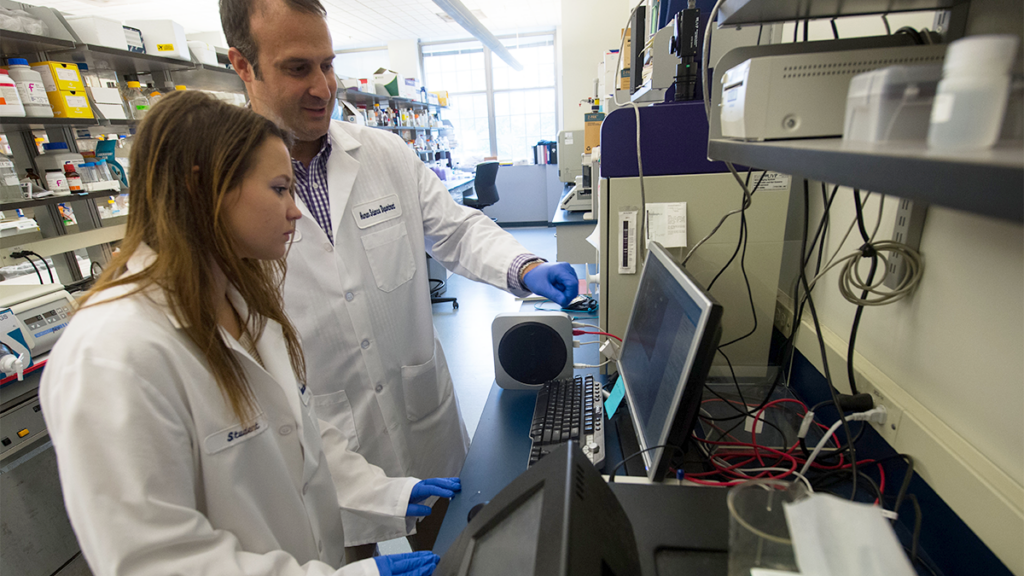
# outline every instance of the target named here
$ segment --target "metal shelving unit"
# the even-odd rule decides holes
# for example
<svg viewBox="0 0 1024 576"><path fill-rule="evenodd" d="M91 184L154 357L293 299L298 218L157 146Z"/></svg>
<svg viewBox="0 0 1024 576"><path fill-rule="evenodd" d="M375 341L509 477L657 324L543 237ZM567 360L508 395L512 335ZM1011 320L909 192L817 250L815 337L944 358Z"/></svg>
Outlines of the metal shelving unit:
<svg viewBox="0 0 1024 576"><path fill-rule="evenodd" d="M86 62L92 69L113 69L120 75L164 71L187 70L196 68L196 63L189 60L144 54L103 46L88 44L78 44L71 49L59 50L50 50L51 56L59 56L76 63Z"/></svg>
<svg viewBox="0 0 1024 576"><path fill-rule="evenodd" d="M946 153L927 149L924 142L900 142L878 143L846 142L839 138L758 142L745 142L714 138L709 143L708 155L714 159L790 174L796 174L816 180L919 200L956 209L1018 222L1024 222L1024 147L1019 145L999 147L986 151Z"/></svg>
<svg viewBox="0 0 1024 576"><path fill-rule="evenodd" d="M2 30L0 36L0 53L7 55L31 54L40 52L54 51L75 48L74 41L6 30Z"/></svg>
<svg viewBox="0 0 1024 576"><path fill-rule="evenodd" d="M5 130L16 131L43 129L54 126L69 127L84 127L97 125L101 122L94 118L46 118L24 117L14 117L4 116L0 118L0 132Z"/></svg>
<svg viewBox="0 0 1024 576"><path fill-rule="evenodd" d="M837 2L833 0L726 0L719 9L718 24L722 26L729 25L752 24L847 16L890 13L905 11L940 10L968 4L970 0L858 0L854 2Z"/></svg>
<svg viewBox="0 0 1024 576"><path fill-rule="evenodd" d="M8 202L0 202L0 211L7 210L21 209L52 205L82 200L115 196L126 193L119 190L104 190L92 192L67 195L53 196L45 198Z"/></svg>

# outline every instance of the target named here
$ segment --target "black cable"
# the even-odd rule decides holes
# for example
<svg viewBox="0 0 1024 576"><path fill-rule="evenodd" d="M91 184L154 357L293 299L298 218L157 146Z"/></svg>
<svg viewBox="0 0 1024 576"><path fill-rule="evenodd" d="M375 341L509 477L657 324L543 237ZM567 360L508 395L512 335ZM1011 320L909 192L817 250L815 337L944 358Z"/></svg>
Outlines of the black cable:
<svg viewBox="0 0 1024 576"><path fill-rule="evenodd" d="M887 14L882 14L881 17L885 26L887 36L888 35L892 35L892 33L890 25L887 19Z"/></svg>
<svg viewBox="0 0 1024 576"><path fill-rule="evenodd" d="M720 270L708 285L707 290L709 293L717 280L733 262L736 256L740 251L741 245L745 245L746 239L745 216L745 211L748 206L744 205L741 206L741 226L740 233L736 248L728 261ZM764 171L751 190L751 194L756 192L768 171ZM750 169L747 171L748 183L749 184Z"/></svg>
<svg viewBox="0 0 1024 576"><path fill-rule="evenodd" d="M95 280L98 276L96 273L95 268L98 267L101 275L103 271L103 267L100 263L96 261L92 261L90 264L90 276Z"/></svg>
<svg viewBox="0 0 1024 576"><path fill-rule="evenodd" d="M921 33L917 30L909 26L903 26L895 31L894 35L897 34L906 34L912 37L916 45L921 45L926 43Z"/></svg>
<svg viewBox="0 0 1024 576"><path fill-rule="evenodd" d="M843 475L848 471L845 469L830 470L814 478L811 482L816 491L827 491L827 489L844 479ZM870 493L878 499L881 504L883 499L883 495L877 483L869 476L863 472L859 471L858 475L864 482ZM857 487L855 483L853 495L851 494L850 500L854 500ZM836 479L825 484L823 481L832 479ZM833 492L832 493L840 497L840 494Z"/></svg>
<svg viewBox="0 0 1024 576"><path fill-rule="evenodd" d="M793 43L796 43L798 40L799 20L795 20L794 24Z"/></svg>
<svg viewBox="0 0 1024 576"><path fill-rule="evenodd" d="M24 252L15 252L10 255L16 258L23 258L31 265L35 272L39 280L40 285L44 285L44 282L40 272L31 258Z"/></svg>
<svg viewBox="0 0 1024 576"><path fill-rule="evenodd" d="M758 37L757 39L756 46L760 46L761 38L763 30L763 25L762 23L759 27Z"/></svg>
<svg viewBox="0 0 1024 576"><path fill-rule="evenodd" d="M685 457L685 452L680 447L675 445L664 444L662 445L655 446L640 450L625 458L616 465L611 471L609 476L608 483L613 483L617 470L630 460L646 452L662 448L670 448L681 454Z"/></svg>
<svg viewBox="0 0 1024 576"><path fill-rule="evenodd" d="M922 511L916 495L910 494L906 497L912 504L915 511L915 516L914 527L912 535L911 554L910 558L912 563L916 563L918 559L919 540L922 524Z"/></svg>
<svg viewBox="0 0 1024 576"><path fill-rule="evenodd" d="M804 21L803 36L803 42L807 42L809 38L808 35L809 23L809 19L805 19Z"/></svg>
<svg viewBox="0 0 1024 576"><path fill-rule="evenodd" d="M854 189L854 197L857 219L857 224L864 243L861 248L861 257L871 257L871 264L865 284L870 285L877 269L878 257L870 243L871 239L867 232L864 219L859 190ZM848 377L852 394L858 394L854 369L854 353L857 334L861 317L864 309L864 305L858 305L854 316L848 345L847 358L847 367ZM869 294L868 289L861 292L861 300L866 299Z"/></svg>
<svg viewBox="0 0 1024 576"><path fill-rule="evenodd" d="M740 260L740 265L745 284L753 318L753 326L749 332L741 336L727 342L719 345L720 349L736 343L754 334L757 330L758 324L756 309L753 299L749 278L745 269L745 258L747 245L746 238L748 237L745 213L741 215L741 228L744 233L744 238L743 247Z"/></svg>
<svg viewBox="0 0 1024 576"><path fill-rule="evenodd" d="M23 250L23 252L33 255L37 258L46 266L51 283L56 283L53 274L52 270L49 263L41 256L33 251Z"/></svg>
<svg viewBox="0 0 1024 576"><path fill-rule="evenodd" d="M827 187L825 183L821 181L821 187L823 206L826 207L819 227L821 230L820 239L817 249L818 252L816 261L815 272L816 277L820 273L822 261L825 250L825 242L830 224L830 208L832 200L835 196L835 192L838 190L838 186L834 187L831 200L827 193ZM812 241L812 246L817 242ZM818 235L816 231L816 239Z"/></svg>
<svg viewBox="0 0 1024 576"><path fill-rule="evenodd" d="M806 300L810 309L821 354L824 374L829 391L836 406L840 405L836 391L833 385L828 365L827 351L822 334L821 327L806 276L805 266L801 265L800 278L803 283L806 293ZM804 213L801 242L801 254L805 254L807 249L807 239L809 212L809 195L808 180L804 178ZM852 444L848 447L850 452L853 487L852 493L856 494L857 476L857 466L855 448ZM839 416L847 438L852 438L847 420L841 410Z"/></svg>
<svg viewBox="0 0 1024 576"><path fill-rule="evenodd" d="M839 35L838 30L836 24L836 19L832 18L830 22L832 31L833 33L834 39L838 40L839 39Z"/></svg>

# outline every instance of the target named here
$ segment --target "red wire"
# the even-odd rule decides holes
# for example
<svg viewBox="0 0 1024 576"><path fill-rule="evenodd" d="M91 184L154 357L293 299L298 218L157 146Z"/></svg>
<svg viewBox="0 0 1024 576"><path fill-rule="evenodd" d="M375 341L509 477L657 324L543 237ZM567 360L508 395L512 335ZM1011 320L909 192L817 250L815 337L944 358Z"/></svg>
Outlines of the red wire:
<svg viewBox="0 0 1024 576"><path fill-rule="evenodd" d="M614 338L620 342L622 342L621 338L615 335L606 332L596 331L586 331L578 329L573 329L572 334L576 336L587 334L592 335L601 335L609 337Z"/></svg>

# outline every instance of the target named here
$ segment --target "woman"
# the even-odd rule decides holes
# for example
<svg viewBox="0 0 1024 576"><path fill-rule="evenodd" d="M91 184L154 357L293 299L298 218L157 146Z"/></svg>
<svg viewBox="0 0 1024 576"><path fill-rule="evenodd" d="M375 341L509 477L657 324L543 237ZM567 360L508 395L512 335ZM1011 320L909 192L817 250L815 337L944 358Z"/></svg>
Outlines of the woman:
<svg viewBox="0 0 1024 576"><path fill-rule="evenodd" d="M280 290L287 247L300 214L291 195L292 169L285 134L267 119L196 91L167 95L143 121L132 148L132 209L121 251L88 295L49 359L39 392L57 455L66 507L86 559L95 574L283 574L430 574L438 558L429 553L380 557L336 569L345 562L340 507L367 516L424 515L430 509L411 504L432 495L451 497L458 479L389 478L351 450L338 430L318 423L304 381L305 369L298 336L282 310Z"/></svg>

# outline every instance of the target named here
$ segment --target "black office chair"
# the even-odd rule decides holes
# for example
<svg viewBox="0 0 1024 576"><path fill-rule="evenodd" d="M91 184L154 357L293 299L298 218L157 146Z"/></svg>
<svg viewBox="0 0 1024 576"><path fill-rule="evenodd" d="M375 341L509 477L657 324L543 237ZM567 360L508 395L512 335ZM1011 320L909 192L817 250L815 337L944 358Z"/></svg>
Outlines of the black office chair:
<svg viewBox="0 0 1024 576"><path fill-rule="evenodd" d="M495 184L496 180L496 176L499 166L497 161L484 162L477 165L474 183L474 189L471 195L464 195L463 200L464 205L481 210L486 207L495 204L499 199L498 191Z"/></svg>

